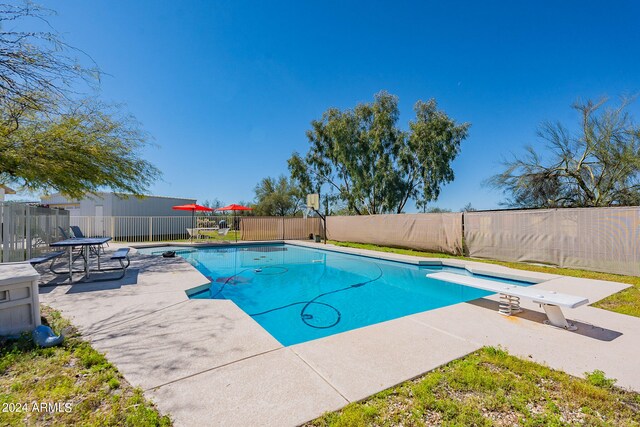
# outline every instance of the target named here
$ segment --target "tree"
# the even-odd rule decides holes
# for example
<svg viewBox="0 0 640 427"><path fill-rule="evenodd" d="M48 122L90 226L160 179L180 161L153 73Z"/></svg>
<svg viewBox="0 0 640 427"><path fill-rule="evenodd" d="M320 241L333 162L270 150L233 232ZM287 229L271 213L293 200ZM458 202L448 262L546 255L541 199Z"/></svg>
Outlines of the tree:
<svg viewBox="0 0 640 427"><path fill-rule="evenodd" d="M471 203L468 203L459 211L464 212L472 212L477 211L477 209L473 207Z"/></svg>
<svg viewBox="0 0 640 427"><path fill-rule="evenodd" d="M448 213L452 212L451 209L436 207L433 207L426 209L425 213Z"/></svg>
<svg viewBox="0 0 640 427"><path fill-rule="evenodd" d="M323 114L322 119L312 121L311 128L307 133L310 149L304 158L297 153L293 154L288 163L291 174L303 193L324 192L345 204L348 211L353 214L401 213L409 200L415 200L418 207L423 208L429 202L437 199L442 185L454 179L451 163L459 152L461 142L467 137L469 124L458 124L437 108L435 100L419 101L414 105L415 119L409 123L409 131L403 131L398 126L399 115L398 98L385 92L374 95L374 102L359 104L353 109L341 110L332 107Z"/></svg>
<svg viewBox="0 0 640 427"><path fill-rule="evenodd" d="M526 147L527 155L522 158L515 157L510 161L505 162L506 170L488 179L488 184L505 192L509 196L504 205L516 207L539 208L568 207L590 207L640 204L640 130L627 111L630 100L624 98L617 108L605 108L606 99L595 102L576 103L572 106L580 115L579 129L574 133L559 123L542 123L537 135L546 142L546 152L540 154L531 146Z"/></svg>
<svg viewBox="0 0 640 427"><path fill-rule="evenodd" d="M20 125L15 128L6 125L6 104L0 105L0 181L18 183L24 188L33 191L43 191L58 190L73 198L80 198L88 192L96 192L105 187L125 193L140 194L159 176L159 170L139 156L139 152L146 144L146 135L141 131L133 118L119 116L117 112L110 112L105 105L84 100L82 104L71 107L59 106L59 114L51 114L26 108L21 114Z"/></svg>
<svg viewBox="0 0 640 427"><path fill-rule="evenodd" d="M46 22L47 10L26 2L21 5L0 4L0 182L17 184L30 191L46 191L56 190L76 199L105 188L125 193L142 194L160 174L159 170L141 157L141 152L148 144L148 136L133 117L123 113L120 107L107 105L92 97L80 94L77 88L98 75L96 70L83 67L71 53L78 51L70 47L54 32L23 31L5 30L7 23L12 21L12 27L21 20L28 26L30 18Z"/></svg>
<svg viewBox="0 0 640 427"><path fill-rule="evenodd" d="M57 99L62 98L70 99L79 83L93 84L98 81L101 73L89 56L67 44L49 24L46 18L56 12L28 1L15 4L0 2L0 98L2 102L9 101L15 104L13 111L19 111L23 108L57 112ZM47 31L33 31L15 30L21 26L26 27L43 26ZM81 65L79 55L90 63L90 67Z"/></svg>
<svg viewBox="0 0 640 427"><path fill-rule="evenodd" d="M302 205L302 198L299 188L293 182L283 175L277 178L268 177L263 179L255 188L256 202L254 209L255 215L276 216L292 216L300 212Z"/></svg>
<svg viewBox="0 0 640 427"><path fill-rule="evenodd" d="M223 202L221 202L218 198L214 198L212 201L208 200L208 199L203 202L203 206L204 206L215 210L213 211L207 211L203 212L203 215L208 216L213 216L221 213L220 211L216 211L216 209L224 206Z"/></svg>

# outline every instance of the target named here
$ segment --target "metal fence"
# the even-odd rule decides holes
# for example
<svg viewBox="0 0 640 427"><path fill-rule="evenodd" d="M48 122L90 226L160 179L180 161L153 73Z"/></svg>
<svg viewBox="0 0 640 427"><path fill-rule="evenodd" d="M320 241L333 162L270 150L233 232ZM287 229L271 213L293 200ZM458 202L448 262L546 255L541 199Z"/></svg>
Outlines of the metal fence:
<svg viewBox="0 0 640 427"><path fill-rule="evenodd" d="M110 236L116 241L131 242L148 242L190 239L190 229L194 236L197 234L200 239L208 235L217 235L216 228L230 228L232 234L238 230L238 225L234 227L233 220L231 216L170 216L71 216L70 225L79 227L85 236L89 237ZM202 233L195 233L199 228ZM207 228L211 230L202 230Z"/></svg>
<svg viewBox="0 0 640 427"><path fill-rule="evenodd" d="M17 262L26 260L51 250L49 244L63 238L60 229L66 230L69 226L69 211L53 209L22 203L0 203L0 217L2 221L2 262Z"/></svg>
<svg viewBox="0 0 640 427"><path fill-rule="evenodd" d="M236 239L248 241L290 239L307 239L312 234L321 234L321 223L319 218L261 217L247 216L217 215L213 216L150 216L71 216L70 225L79 227L86 237L111 236L115 241L134 242L150 242L184 240L193 238L200 240L232 240ZM226 228L230 228L226 235L220 231Z"/></svg>
<svg viewBox="0 0 640 427"><path fill-rule="evenodd" d="M445 252L456 254L461 253L463 238L467 254L473 257L510 261L533 262L620 274L640 276L640 207L488 211L461 213L327 217L327 235L331 239ZM307 239L314 235L324 235L322 221L318 218L234 216L121 216L70 216L68 211L40 207L22 203L0 203L0 217L2 221L2 262L22 261L50 250L49 244L62 238L60 228L67 230L72 225L79 226L86 237L109 236L117 241L132 242L153 242L190 239L191 235L201 240L242 240L247 241L293 239ZM229 232L222 236L219 230L229 228Z"/></svg>

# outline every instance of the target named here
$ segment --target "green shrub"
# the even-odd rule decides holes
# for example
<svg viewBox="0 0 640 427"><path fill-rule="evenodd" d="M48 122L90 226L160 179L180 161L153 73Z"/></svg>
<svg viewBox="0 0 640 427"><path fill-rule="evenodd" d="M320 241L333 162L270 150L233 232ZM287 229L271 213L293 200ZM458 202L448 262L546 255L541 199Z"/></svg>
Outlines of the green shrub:
<svg viewBox="0 0 640 427"><path fill-rule="evenodd" d="M586 378L589 383L595 386L608 389L613 387L613 385L618 381L615 379L606 377L604 372L600 370L595 370L592 372L586 372L585 375Z"/></svg>

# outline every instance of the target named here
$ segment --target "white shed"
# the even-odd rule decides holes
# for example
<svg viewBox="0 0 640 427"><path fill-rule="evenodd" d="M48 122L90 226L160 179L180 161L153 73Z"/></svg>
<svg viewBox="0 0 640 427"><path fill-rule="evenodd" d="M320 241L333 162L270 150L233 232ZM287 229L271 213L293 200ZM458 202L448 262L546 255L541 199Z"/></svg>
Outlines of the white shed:
<svg viewBox="0 0 640 427"><path fill-rule="evenodd" d="M70 199L58 193L41 197L41 202L52 207L69 210L71 216L147 216L191 216L190 211L182 211L172 210L172 206L195 203L197 199L156 196L145 196L141 198L129 195L107 192L102 192L95 195L91 195L79 200Z"/></svg>
<svg viewBox="0 0 640 427"><path fill-rule="evenodd" d="M78 200L70 199L60 194L55 194L41 197L41 202L53 208L62 208L70 211L70 225L79 227L86 236L110 236L115 239L126 240L151 240L159 236L173 238L186 232L186 227L191 227L191 211L173 210L173 206L196 203L196 199L155 196L138 197L113 193L103 192Z"/></svg>

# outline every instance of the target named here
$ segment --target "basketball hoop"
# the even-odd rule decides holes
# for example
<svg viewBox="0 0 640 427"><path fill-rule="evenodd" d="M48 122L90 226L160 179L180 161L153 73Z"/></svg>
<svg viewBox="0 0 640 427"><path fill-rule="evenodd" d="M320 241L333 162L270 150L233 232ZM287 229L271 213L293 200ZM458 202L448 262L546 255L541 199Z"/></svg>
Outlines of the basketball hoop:
<svg viewBox="0 0 640 427"><path fill-rule="evenodd" d="M313 210L311 207L307 206L305 206L303 210L303 218L306 219L307 219L309 215Z"/></svg>
<svg viewBox="0 0 640 427"><path fill-rule="evenodd" d="M319 204L319 194L315 193L311 194L307 194L307 202L306 204L308 209L317 210L315 211L319 210L320 205Z"/></svg>
<svg viewBox="0 0 640 427"><path fill-rule="evenodd" d="M308 218L309 213L313 211L322 221L323 225L324 235L324 242L326 245L326 216L321 214L319 211L320 206L319 195L318 193L307 194L306 207L303 213L304 219ZM320 236L316 234L316 242L320 242Z"/></svg>

